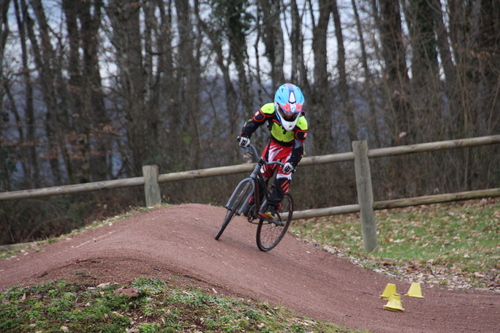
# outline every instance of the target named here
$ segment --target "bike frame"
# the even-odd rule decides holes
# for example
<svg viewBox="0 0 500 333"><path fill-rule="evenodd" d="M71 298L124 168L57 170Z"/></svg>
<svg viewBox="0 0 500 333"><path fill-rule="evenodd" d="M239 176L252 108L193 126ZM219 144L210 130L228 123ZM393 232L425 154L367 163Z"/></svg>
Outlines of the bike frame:
<svg viewBox="0 0 500 333"><path fill-rule="evenodd" d="M267 202L267 187L264 182L263 178L259 179L260 174L260 170L264 164L270 165L275 164L283 166L284 164L280 162L275 161L271 162L266 162L258 153L256 149L253 145L249 145L251 146L245 148L247 153L260 157L258 161L249 177L246 178L239 182L237 186L226 204L226 208L228 209L233 206L234 200L239 200L238 207L235 212L236 215L241 215L242 211L245 209L249 202L253 194L254 198L255 206L256 207L260 208L254 211L253 217L256 218L260 209L262 205L261 200L260 190L259 186L262 181L262 189L264 189L264 199L263 203ZM246 198L237 197L240 188L246 185L246 183L250 183L251 189L245 197Z"/></svg>

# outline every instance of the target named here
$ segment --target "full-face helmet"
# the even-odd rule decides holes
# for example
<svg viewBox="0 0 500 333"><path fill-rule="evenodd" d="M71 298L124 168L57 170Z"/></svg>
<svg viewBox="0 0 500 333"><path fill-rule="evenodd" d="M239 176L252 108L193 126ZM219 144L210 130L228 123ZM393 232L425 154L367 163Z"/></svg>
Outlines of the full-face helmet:
<svg viewBox="0 0 500 333"><path fill-rule="evenodd" d="M300 88L294 85L295 84L285 83L276 90L274 103L277 117L283 127L287 131L291 131L295 126L297 122L302 111L302 108L305 101L304 96Z"/></svg>

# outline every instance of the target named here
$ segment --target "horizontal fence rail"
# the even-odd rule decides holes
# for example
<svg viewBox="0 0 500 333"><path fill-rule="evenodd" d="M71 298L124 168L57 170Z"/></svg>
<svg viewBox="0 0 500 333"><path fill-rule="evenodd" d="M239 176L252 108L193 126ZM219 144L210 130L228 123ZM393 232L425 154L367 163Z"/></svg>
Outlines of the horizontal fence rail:
<svg viewBox="0 0 500 333"><path fill-rule="evenodd" d="M500 196L500 188L496 188L492 189L471 191L448 194L444 194L424 196L409 198L388 200L384 201L373 202L373 209L378 210L400 208L419 205L450 202L464 200L468 200ZM335 215L356 213L360 212L360 204L352 204L350 205L338 206L334 207L313 209L298 211L293 213L293 220L321 217Z"/></svg>
<svg viewBox="0 0 500 333"><path fill-rule="evenodd" d="M135 178L130 178L97 182L81 184L68 185L38 189L23 190L19 191L4 192L0 193L0 201L6 200L25 199L43 197L57 195L78 193L99 190L135 186L144 185L144 177L133 177Z"/></svg>
<svg viewBox="0 0 500 333"><path fill-rule="evenodd" d="M81 184L68 185L38 189L4 192L0 193L0 201L43 197L47 196L67 194L124 187L137 186L145 185L144 177L135 177L131 178L105 181ZM367 154L369 158L383 157L422 152L470 147L500 143L500 135L492 136L436 142L386 148L381 148L368 150ZM158 183L188 180L249 172L254 168L254 163L219 167L157 175L157 179ZM308 157L303 158L300 163L300 167L340 162L353 161L355 156L353 152L342 153L327 155Z"/></svg>

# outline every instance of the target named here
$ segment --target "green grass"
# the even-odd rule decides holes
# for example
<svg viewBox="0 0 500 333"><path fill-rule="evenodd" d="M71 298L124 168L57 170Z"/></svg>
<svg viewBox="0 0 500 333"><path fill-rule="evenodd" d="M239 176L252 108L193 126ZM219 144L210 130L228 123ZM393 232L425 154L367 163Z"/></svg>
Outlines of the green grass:
<svg viewBox="0 0 500 333"><path fill-rule="evenodd" d="M467 202L414 207L399 209L376 211L377 233L379 248L377 253L366 255L363 248L359 214L344 215L296 221L291 225L292 232L311 242L322 244L362 261L365 267L384 269L397 275L410 274L413 279L419 279L425 282L443 284L456 283L458 287L472 287L500 289L500 200L491 200L487 203L478 200ZM451 276L458 277L460 281L453 282Z"/></svg>
<svg viewBox="0 0 500 333"><path fill-rule="evenodd" d="M162 280L139 277L130 285L107 284L96 288L82 285L69 284L64 281L57 281L38 286L26 288L14 287L0 294L0 332L101 332L106 333L131 331L144 333L155 332L303 332L343 332L347 333L362 332L300 316L283 307L241 298L231 298L192 287L180 288L168 284ZM129 294L118 292L125 288Z"/></svg>

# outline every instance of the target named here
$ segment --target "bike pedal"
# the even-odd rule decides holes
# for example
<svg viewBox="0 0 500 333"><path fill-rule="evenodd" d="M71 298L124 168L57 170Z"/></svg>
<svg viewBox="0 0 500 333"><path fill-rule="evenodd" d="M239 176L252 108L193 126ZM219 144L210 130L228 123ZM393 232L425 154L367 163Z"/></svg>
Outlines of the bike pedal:
<svg viewBox="0 0 500 333"><path fill-rule="evenodd" d="M270 222L273 223L277 225L278 226L283 226L285 225L283 221L279 220L274 220Z"/></svg>
<svg viewBox="0 0 500 333"><path fill-rule="evenodd" d="M259 213L259 216L263 219L269 223L276 224L274 225L280 226L284 226L284 225L283 221L275 219L270 218L268 215L261 213Z"/></svg>

